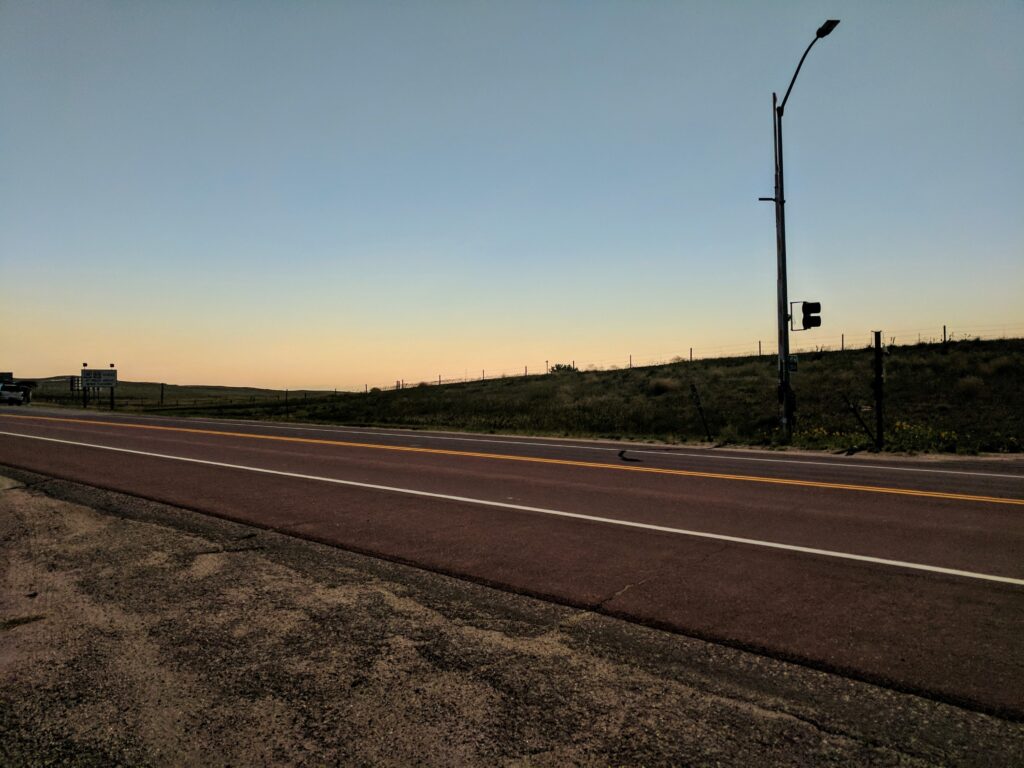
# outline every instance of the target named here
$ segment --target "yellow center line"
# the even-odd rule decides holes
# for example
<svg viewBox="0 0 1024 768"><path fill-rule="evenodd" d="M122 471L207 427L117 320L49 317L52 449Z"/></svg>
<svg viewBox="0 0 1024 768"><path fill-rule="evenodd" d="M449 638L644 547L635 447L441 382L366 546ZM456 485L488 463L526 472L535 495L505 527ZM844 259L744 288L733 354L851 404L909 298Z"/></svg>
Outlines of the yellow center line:
<svg viewBox="0 0 1024 768"><path fill-rule="evenodd" d="M89 425L94 426L194 434L293 443L382 450L387 451L464 457L599 469L770 484L940 499L1024 506L1024 499L1009 498L886 487L745 475L664 468L644 467L573 460L407 446L401 446L289 436L269 435L180 427L111 422L83 419L5 414L0 414L5 418Z"/></svg>

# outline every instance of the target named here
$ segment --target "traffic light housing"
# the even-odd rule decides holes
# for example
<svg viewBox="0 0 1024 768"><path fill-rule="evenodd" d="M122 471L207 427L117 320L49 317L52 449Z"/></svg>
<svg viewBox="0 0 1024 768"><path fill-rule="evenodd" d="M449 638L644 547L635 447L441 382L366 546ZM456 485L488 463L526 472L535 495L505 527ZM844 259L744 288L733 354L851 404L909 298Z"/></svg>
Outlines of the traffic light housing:
<svg viewBox="0 0 1024 768"><path fill-rule="evenodd" d="M822 326L822 320L819 315L821 311L821 302L802 302L802 328L805 330L813 328Z"/></svg>

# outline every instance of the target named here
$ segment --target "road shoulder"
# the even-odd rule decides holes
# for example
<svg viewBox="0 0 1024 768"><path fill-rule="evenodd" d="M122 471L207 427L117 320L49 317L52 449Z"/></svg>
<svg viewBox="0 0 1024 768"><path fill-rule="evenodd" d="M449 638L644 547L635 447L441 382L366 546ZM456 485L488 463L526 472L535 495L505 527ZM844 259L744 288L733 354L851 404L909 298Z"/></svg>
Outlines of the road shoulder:
<svg viewBox="0 0 1024 768"><path fill-rule="evenodd" d="M513 594L152 502L0 467L0 764L288 764L315 763L432 764L1017 765L1024 763L1024 726L772 659Z"/></svg>

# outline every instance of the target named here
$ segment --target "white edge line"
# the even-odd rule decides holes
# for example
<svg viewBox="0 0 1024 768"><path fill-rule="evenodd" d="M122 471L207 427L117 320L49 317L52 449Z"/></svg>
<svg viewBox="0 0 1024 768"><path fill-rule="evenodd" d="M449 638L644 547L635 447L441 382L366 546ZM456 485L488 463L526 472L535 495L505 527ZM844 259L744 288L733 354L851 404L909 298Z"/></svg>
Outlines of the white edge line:
<svg viewBox="0 0 1024 768"><path fill-rule="evenodd" d="M690 453L677 451L670 448L663 450L646 450L640 447L633 448L628 444L617 443L615 447L584 445L567 442L552 443L523 440L505 440L475 437L450 436L412 430L396 433L366 429L309 425L286 425L250 420L227 420L133 415L132 418L179 423L215 424L225 426L246 425L259 428L414 439L440 440L561 449L570 449L616 453L623 451L633 454L651 455L666 458L687 458L707 460L732 461L784 464L791 466L813 466L865 470L922 473L995 478L1024 481L1024 475L962 470L935 469L919 467L903 467L869 464L742 456L737 456L726 453ZM124 423L132 423L123 418Z"/></svg>
<svg viewBox="0 0 1024 768"><path fill-rule="evenodd" d="M1001 576L835 551L677 528L530 506L403 488L228 463L45 437L0 431L2 435L104 450L286 477L402 494L569 518L692 537L701 538L849 560L973 579L1024 586L1024 579Z"/></svg>

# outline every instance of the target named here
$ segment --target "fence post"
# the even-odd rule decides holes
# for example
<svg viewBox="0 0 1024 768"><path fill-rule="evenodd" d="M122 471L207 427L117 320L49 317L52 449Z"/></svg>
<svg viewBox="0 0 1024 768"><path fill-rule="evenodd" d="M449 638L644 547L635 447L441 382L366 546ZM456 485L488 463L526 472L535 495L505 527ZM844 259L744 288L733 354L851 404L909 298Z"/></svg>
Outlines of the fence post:
<svg viewBox="0 0 1024 768"><path fill-rule="evenodd" d="M707 437L708 442L714 442L708 426L705 416L698 390L697 389L695 383L691 382L690 386L691 394L695 403L703 426Z"/></svg>
<svg viewBox="0 0 1024 768"><path fill-rule="evenodd" d="M874 331L874 382L873 386L875 398L875 415L876 419L875 436L876 449L881 450L884 446L884 421L883 416L884 394L884 377L882 349L882 331Z"/></svg>

